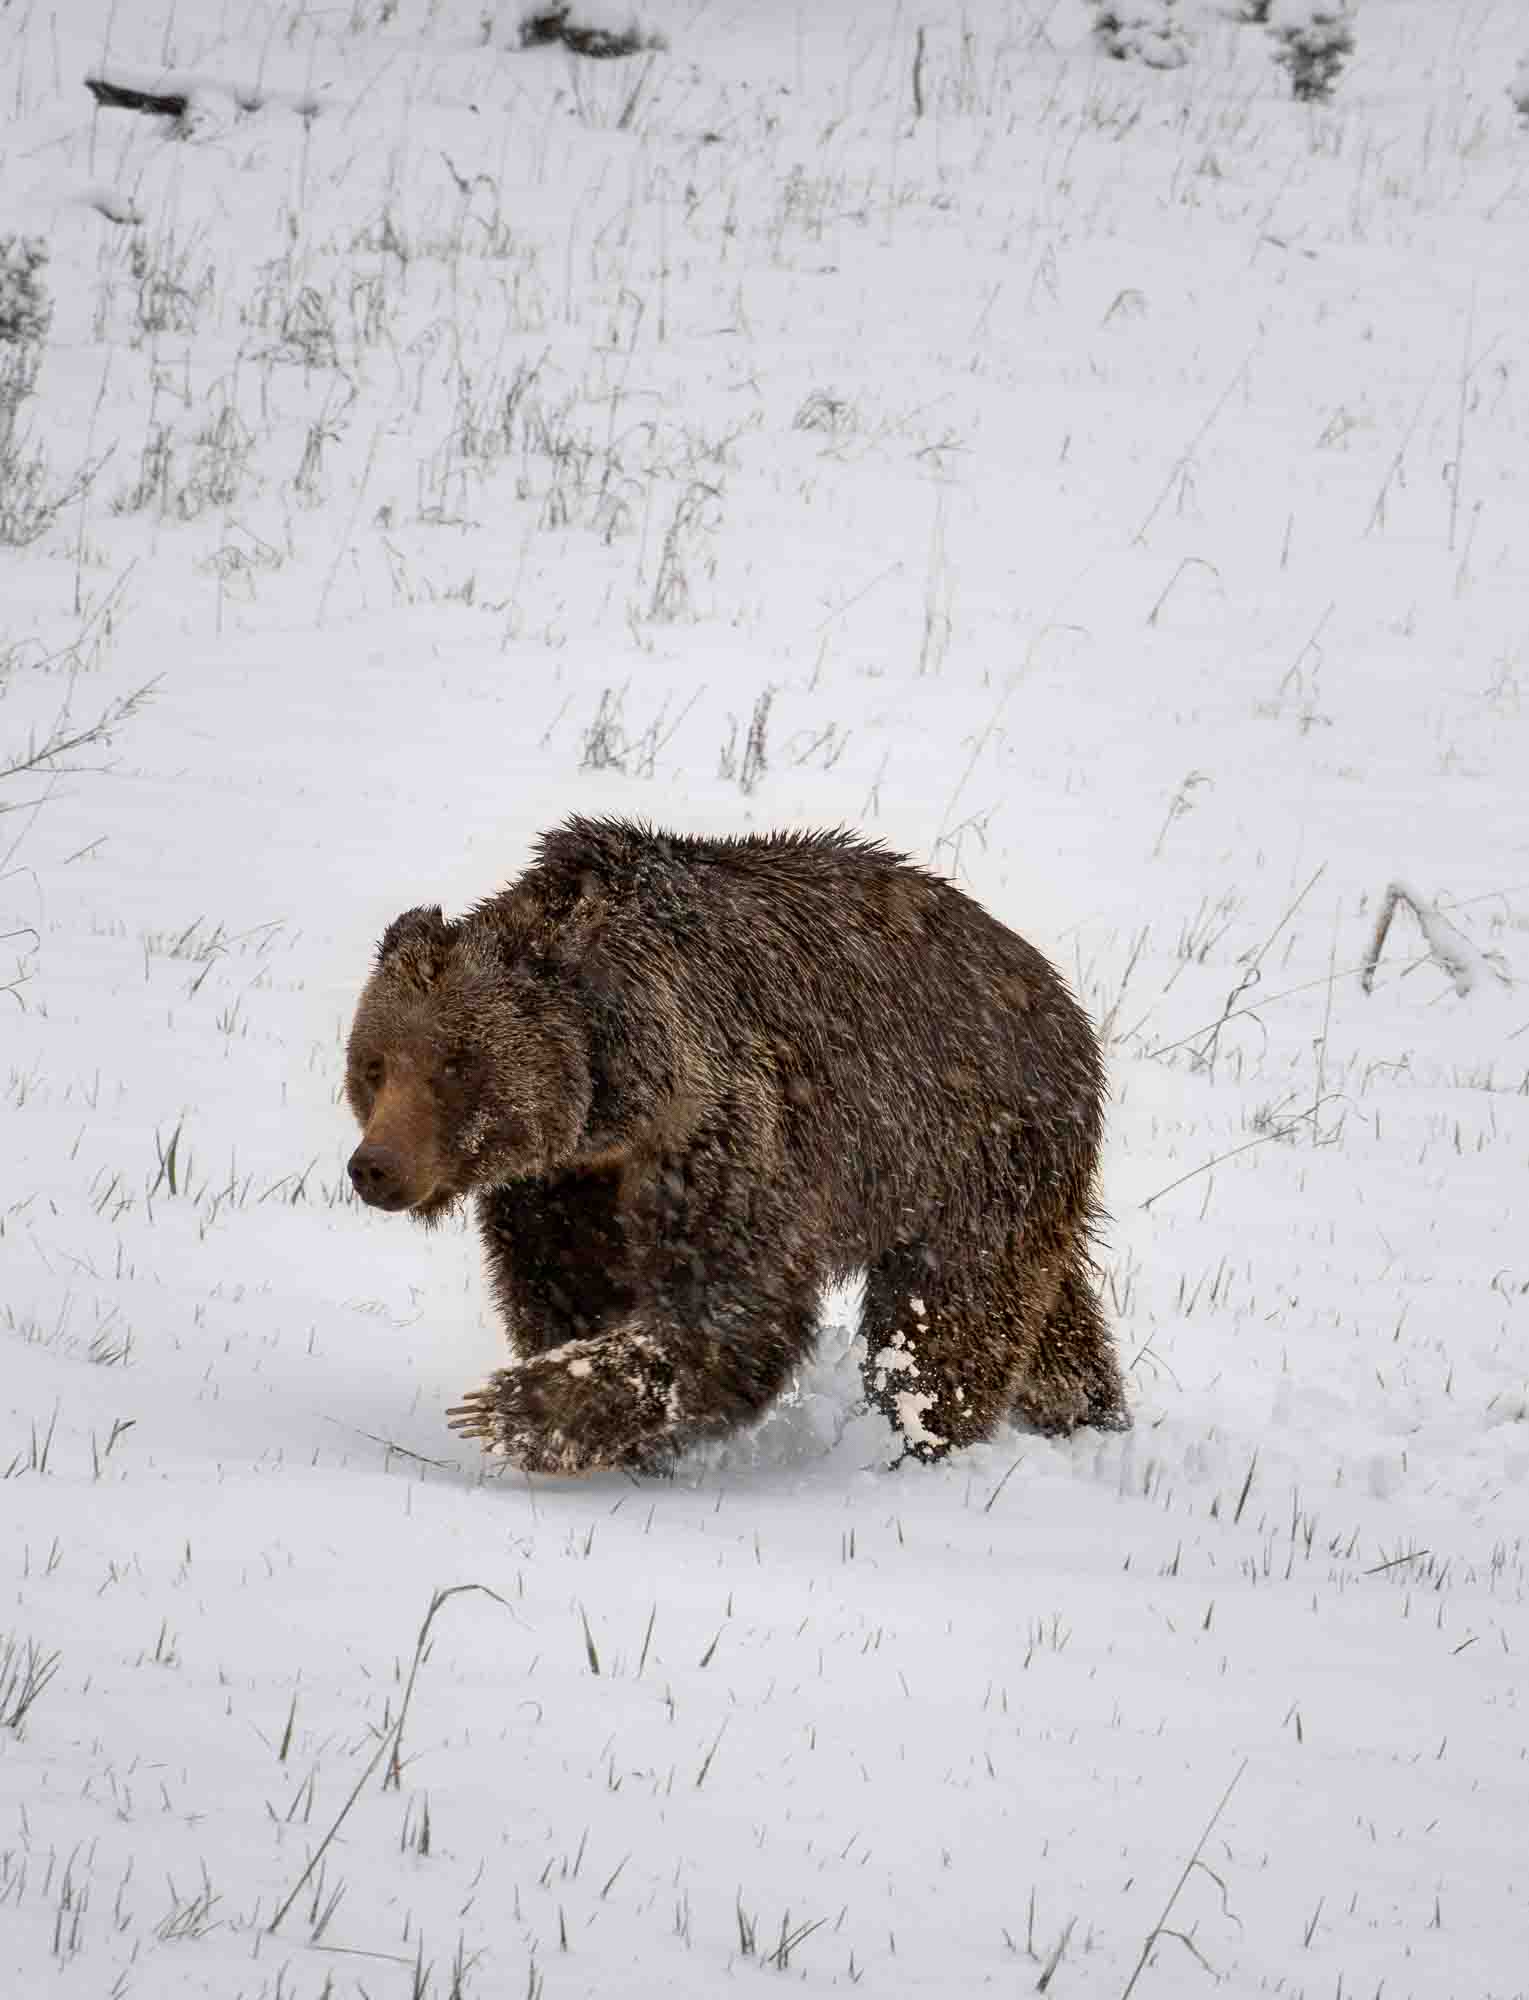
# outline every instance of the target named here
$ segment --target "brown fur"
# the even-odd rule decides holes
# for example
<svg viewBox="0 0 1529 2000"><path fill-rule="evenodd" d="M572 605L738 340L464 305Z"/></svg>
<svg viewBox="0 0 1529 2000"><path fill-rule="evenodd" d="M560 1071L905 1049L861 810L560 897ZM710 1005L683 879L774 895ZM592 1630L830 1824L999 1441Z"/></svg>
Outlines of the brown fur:
<svg viewBox="0 0 1529 2000"><path fill-rule="evenodd" d="M451 1414L454 1427L531 1470L576 1472L603 1465L651 1466L761 1415L811 1349L823 1284L865 1270L866 1391L902 1434L905 1454L929 1460L986 1435L1010 1414L1047 1431L1128 1424L1116 1359L1087 1271L1103 1098L1101 1057L1088 1021L1048 962L954 887L847 833L692 840L621 822L572 821L542 839L535 864L511 887L452 924L436 909L408 911L387 930L350 1034L346 1093L364 1132L350 1170L363 1199L431 1222L472 1193L492 1286L516 1358Z"/></svg>

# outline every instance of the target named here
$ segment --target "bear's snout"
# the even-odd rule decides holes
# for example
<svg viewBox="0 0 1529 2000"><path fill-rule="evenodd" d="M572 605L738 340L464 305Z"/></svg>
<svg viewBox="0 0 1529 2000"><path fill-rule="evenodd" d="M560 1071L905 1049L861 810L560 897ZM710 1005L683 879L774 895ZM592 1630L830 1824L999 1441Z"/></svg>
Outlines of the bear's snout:
<svg viewBox="0 0 1529 2000"><path fill-rule="evenodd" d="M406 1174L400 1161L383 1147L363 1142L354 1152L348 1164L349 1177L359 1196L369 1205L389 1212L409 1206Z"/></svg>

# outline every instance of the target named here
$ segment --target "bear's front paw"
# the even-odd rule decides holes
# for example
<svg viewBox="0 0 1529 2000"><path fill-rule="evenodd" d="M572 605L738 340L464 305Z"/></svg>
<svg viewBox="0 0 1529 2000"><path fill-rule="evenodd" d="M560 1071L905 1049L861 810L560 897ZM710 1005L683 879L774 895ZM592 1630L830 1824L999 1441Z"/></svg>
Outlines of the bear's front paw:
<svg viewBox="0 0 1529 2000"><path fill-rule="evenodd" d="M491 1458L506 1458L523 1472L594 1472L603 1466L630 1464L639 1456L640 1432L633 1421L637 1384L622 1384L603 1363L596 1377L596 1343L580 1340L501 1369L446 1413L446 1421L460 1438L476 1438Z"/></svg>
<svg viewBox="0 0 1529 2000"><path fill-rule="evenodd" d="M586 1456L550 1421L535 1381L527 1371L513 1368L496 1372L482 1389L472 1392L446 1413L449 1425L460 1437L478 1440L487 1455L507 1459L523 1470L552 1473L572 1473L590 1469Z"/></svg>
<svg viewBox="0 0 1529 2000"><path fill-rule="evenodd" d="M527 1470L571 1475L609 1467L649 1471L668 1463L679 1444L679 1398L674 1366L641 1328L620 1327L605 1334L571 1342L496 1372L485 1386L448 1412L448 1420L458 1435L479 1440L486 1451Z"/></svg>

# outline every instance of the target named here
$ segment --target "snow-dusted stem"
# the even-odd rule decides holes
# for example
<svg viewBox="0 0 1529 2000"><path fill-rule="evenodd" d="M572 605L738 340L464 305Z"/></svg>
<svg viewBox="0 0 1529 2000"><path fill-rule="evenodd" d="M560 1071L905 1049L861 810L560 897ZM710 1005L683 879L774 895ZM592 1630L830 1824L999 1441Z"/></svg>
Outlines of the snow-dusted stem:
<svg viewBox="0 0 1529 2000"><path fill-rule="evenodd" d="M1488 974L1507 984L1507 974L1491 955L1484 953L1436 908L1432 908L1417 891L1401 881L1392 881L1387 887L1361 971L1361 984L1365 994L1371 993L1378 961L1398 904L1406 903L1418 921L1430 954L1451 977L1458 996L1469 995L1483 974Z"/></svg>

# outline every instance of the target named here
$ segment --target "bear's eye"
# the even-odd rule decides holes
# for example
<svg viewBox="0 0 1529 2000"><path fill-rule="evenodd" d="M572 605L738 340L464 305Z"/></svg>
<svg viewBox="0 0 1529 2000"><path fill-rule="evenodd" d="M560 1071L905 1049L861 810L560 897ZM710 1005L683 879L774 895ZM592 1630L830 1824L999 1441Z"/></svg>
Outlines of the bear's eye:
<svg viewBox="0 0 1529 2000"><path fill-rule="evenodd" d="M364 1064L362 1070L362 1079L367 1087L374 1090L379 1089L382 1083L384 1074L384 1065L381 1057L373 1057Z"/></svg>

